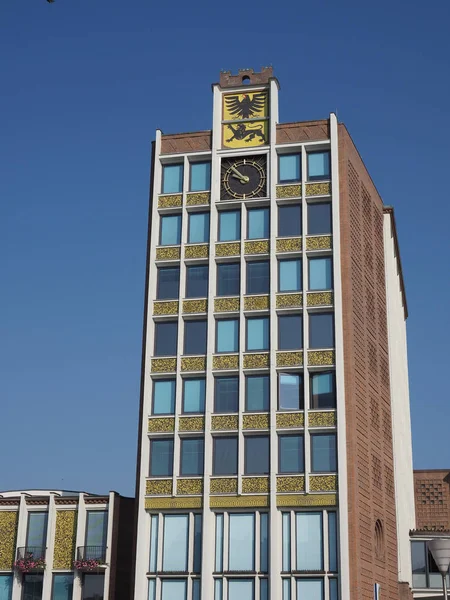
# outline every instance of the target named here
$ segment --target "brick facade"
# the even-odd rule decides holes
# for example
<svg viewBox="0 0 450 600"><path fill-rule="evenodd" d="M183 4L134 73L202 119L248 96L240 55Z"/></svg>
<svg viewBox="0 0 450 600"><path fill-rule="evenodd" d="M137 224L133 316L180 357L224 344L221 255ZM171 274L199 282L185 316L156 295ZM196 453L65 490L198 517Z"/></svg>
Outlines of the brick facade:
<svg viewBox="0 0 450 600"><path fill-rule="evenodd" d="M450 470L418 470L414 472L414 483L416 518L416 526L418 530L435 531L443 531L450 530Z"/></svg>

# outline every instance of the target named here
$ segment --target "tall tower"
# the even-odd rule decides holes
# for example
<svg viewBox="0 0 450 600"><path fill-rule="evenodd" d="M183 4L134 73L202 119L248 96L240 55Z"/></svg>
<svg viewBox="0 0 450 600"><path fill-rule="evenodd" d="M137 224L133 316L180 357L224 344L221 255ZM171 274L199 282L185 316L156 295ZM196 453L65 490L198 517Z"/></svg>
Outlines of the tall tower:
<svg viewBox="0 0 450 600"><path fill-rule="evenodd" d="M406 303L392 209L386 209L344 125L332 114L325 120L278 124L278 83L269 67L258 72L220 73L220 83L213 85L213 130L167 136L158 130L153 144L137 485L138 517L134 600L359 600L373 598L380 586L382 600L409 599L411 580L409 529L415 528L405 333Z"/></svg>

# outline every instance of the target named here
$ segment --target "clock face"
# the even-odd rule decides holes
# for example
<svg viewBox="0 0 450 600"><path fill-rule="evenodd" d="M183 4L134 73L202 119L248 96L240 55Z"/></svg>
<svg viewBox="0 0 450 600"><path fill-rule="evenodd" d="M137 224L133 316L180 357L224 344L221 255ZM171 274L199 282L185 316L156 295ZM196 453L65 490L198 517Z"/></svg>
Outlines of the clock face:
<svg viewBox="0 0 450 600"><path fill-rule="evenodd" d="M235 157L228 159L223 159L221 167L221 199L243 199L263 197L267 196L266 187L266 155L260 155L258 156Z"/></svg>

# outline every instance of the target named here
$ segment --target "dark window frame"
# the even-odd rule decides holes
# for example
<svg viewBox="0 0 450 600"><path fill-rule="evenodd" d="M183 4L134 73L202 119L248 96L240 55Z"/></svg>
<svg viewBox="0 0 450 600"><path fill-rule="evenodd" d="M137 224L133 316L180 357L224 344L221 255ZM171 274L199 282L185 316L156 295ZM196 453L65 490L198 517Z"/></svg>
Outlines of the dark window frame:
<svg viewBox="0 0 450 600"><path fill-rule="evenodd" d="M216 475L219 476L224 475L237 476L239 469L239 439L238 435L227 435L223 436L221 435L219 436L213 436L213 446L212 475ZM236 444L236 460L235 471L226 473L216 473L215 470L216 445L217 440L223 440L225 439L231 440L229 439L235 440Z"/></svg>
<svg viewBox="0 0 450 600"><path fill-rule="evenodd" d="M270 474L270 434L257 434L255 435L252 434L244 436L244 475L249 475L262 476ZM267 470L263 471L253 472L248 472L247 457L247 444L249 440L253 440L257 438L262 439L266 439L268 443L268 455Z"/></svg>
<svg viewBox="0 0 450 600"><path fill-rule="evenodd" d="M277 238L293 238L302 237L304 224L303 225L302 203L293 203L291 204L278 204L277 209ZM280 218L280 209L287 208L293 208L295 207L298 209L300 214L300 232L296 234L284 235L280 233L280 222L282 221Z"/></svg>
<svg viewBox="0 0 450 600"><path fill-rule="evenodd" d="M226 375L224 376L220 376L214 377L214 401L213 403L214 413L219 414L237 414L239 411L239 402L240 386L239 375ZM237 405L235 411L218 411L216 406L217 388L217 381L225 379L233 379L237 380Z"/></svg>
<svg viewBox="0 0 450 600"><path fill-rule="evenodd" d="M180 286L180 267L178 266L168 267L157 267L157 281L156 300L174 300L179 298ZM178 287L177 285L178 292L175 296L160 298L160 273L163 271L177 271L178 269Z"/></svg>
<svg viewBox="0 0 450 600"><path fill-rule="evenodd" d="M151 477L162 478L173 477L174 457L174 437L173 437L152 438L150 441L150 447L149 476ZM155 442L171 442L172 446L172 462L171 473L164 475L154 475L152 472L152 465L153 447Z"/></svg>
<svg viewBox="0 0 450 600"><path fill-rule="evenodd" d="M270 294L270 260L251 260L246 262L246 279L245 283L246 287L246 295L266 295ZM262 291L253 292L249 291L249 280L250 282L249 274L251 270L251 266L256 265L256 264L260 265L263 264L267 265L267 278L268 290L261 292Z"/></svg>
<svg viewBox="0 0 450 600"><path fill-rule="evenodd" d="M200 476L204 474L205 452L205 438L196 436L197 437L182 437L180 440L180 465L179 463L180 476L193 477ZM195 441L203 441L203 457L202 466L199 473L185 473L183 470L183 451L184 443L188 441Z"/></svg>
<svg viewBox="0 0 450 600"><path fill-rule="evenodd" d="M208 319L184 319L183 342L183 356L202 356L207 354L208 332ZM205 326L205 345L204 352L194 352L194 353L186 351L186 342L188 337L186 334L188 326L193 323L203 323Z"/></svg>
<svg viewBox="0 0 450 600"><path fill-rule="evenodd" d="M311 473L336 473L338 469L337 458L338 460L337 453L337 436L335 432L327 433L329 432L319 432L317 433L311 433L310 438L310 444L311 466ZM319 470L315 468L314 463L313 440L320 437L334 437L334 449L335 467L337 467L333 470Z"/></svg>
<svg viewBox="0 0 450 600"><path fill-rule="evenodd" d="M305 438L304 433L283 433L278 435L278 474L305 474ZM301 442L303 447L303 454L302 458L303 464L303 469L299 471L289 471L281 469L281 460L282 456L281 447L281 440L289 437L294 437L301 438Z"/></svg>
<svg viewBox="0 0 450 600"><path fill-rule="evenodd" d="M153 353L155 357L163 356L172 357L177 355L178 345L178 338L179 334L178 327L178 320L171 319L166 321L158 321L155 323L154 346ZM157 343L158 339L157 332L160 326L166 324L175 324L177 333L176 338L176 346L174 354L157 354Z"/></svg>
<svg viewBox="0 0 450 600"><path fill-rule="evenodd" d="M241 290L241 266L240 262L236 261L226 262L224 263L220 262L216 264L216 296L221 298L230 297L239 297ZM221 295L219 292L220 272L220 267L227 266L231 265L236 265L238 270L238 289L237 293L229 293Z"/></svg>
<svg viewBox="0 0 450 600"><path fill-rule="evenodd" d="M308 338L308 348L312 350L321 349L325 349L334 348L336 344L335 318L334 311L327 310L323 311L313 312L309 313L309 320L308 327L309 325ZM313 330L312 323L314 322L314 318L320 315L332 315L332 345L326 346L322 345L318 346L316 345L312 346L312 336Z"/></svg>
<svg viewBox="0 0 450 600"><path fill-rule="evenodd" d="M186 266L185 285L185 299L203 298L207 298L209 289L209 264L195 264ZM207 286L206 294L202 296L193 295L189 295L188 292L189 277L189 273L192 272L191 269L195 269L202 268L206 269L208 275L206 280Z"/></svg>
<svg viewBox="0 0 450 600"><path fill-rule="evenodd" d="M303 313L291 313L287 314L277 314L277 349L280 351L294 351L303 350L304 346L303 342L304 334L304 330ZM300 318L301 328L301 334L300 338L301 342L301 346L296 348L286 348L282 347L281 342L281 334L280 319L292 318L294 317Z"/></svg>
<svg viewBox="0 0 450 600"><path fill-rule="evenodd" d="M336 371L328 369L323 371L311 371L309 375L310 379L310 396L309 400L310 404L310 410L329 410L336 409L337 399L336 376ZM312 381L314 376L321 375L326 374L333 374L333 388L332 392L334 396L334 407L316 407L316 409L313 405L313 390Z"/></svg>
<svg viewBox="0 0 450 600"><path fill-rule="evenodd" d="M311 236L319 236L323 235L325 236L334 234L333 233L332 210L332 204L330 200L323 200L325 201L313 202L307 202L307 231L306 235ZM318 206L321 205L328 205L330 210L330 231L324 231L312 233L309 232L310 226L310 222L309 211L310 207L314 206Z"/></svg>
<svg viewBox="0 0 450 600"><path fill-rule="evenodd" d="M281 185L292 183L301 183L302 179L302 155L301 151L297 152L281 153L277 155L278 184ZM288 156L299 156L300 168L299 179L293 179L285 180L281 181L280 176L280 158Z"/></svg>

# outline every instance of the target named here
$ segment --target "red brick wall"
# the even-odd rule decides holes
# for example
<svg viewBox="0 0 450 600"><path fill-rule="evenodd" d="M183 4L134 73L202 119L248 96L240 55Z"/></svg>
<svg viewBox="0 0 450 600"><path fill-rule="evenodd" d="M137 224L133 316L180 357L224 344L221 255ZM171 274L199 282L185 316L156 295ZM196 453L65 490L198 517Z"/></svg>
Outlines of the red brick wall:
<svg viewBox="0 0 450 600"><path fill-rule="evenodd" d="M414 484L416 516L416 528L423 530L440 531L450 529L450 471L446 470L434 470L424 471L414 471Z"/></svg>

